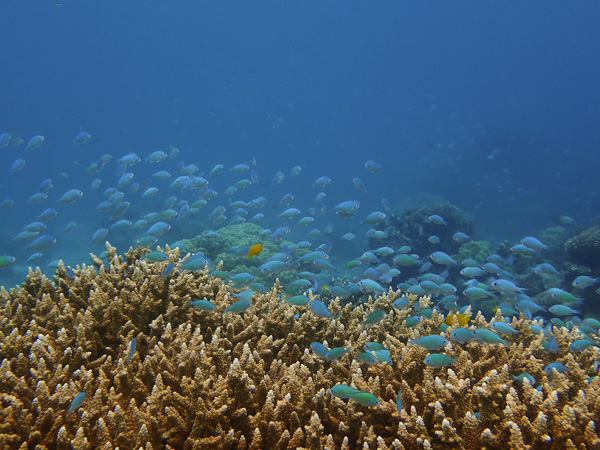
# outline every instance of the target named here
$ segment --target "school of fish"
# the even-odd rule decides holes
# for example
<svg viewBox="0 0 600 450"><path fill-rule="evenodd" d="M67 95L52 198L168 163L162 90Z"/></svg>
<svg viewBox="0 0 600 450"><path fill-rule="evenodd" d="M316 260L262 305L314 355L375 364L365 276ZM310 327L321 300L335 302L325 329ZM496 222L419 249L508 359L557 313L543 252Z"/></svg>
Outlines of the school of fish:
<svg viewBox="0 0 600 450"><path fill-rule="evenodd" d="M363 172L348 176L355 190L331 191L328 186L336 181L324 174L309 175L299 166L264 174L254 157L244 161L227 161L207 167L198 159L186 163L177 147L154 151L95 154L91 133L82 130L73 137L74 166L35 181L26 172L40 152L50 152L51 143L40 134L27 139L7 133L0 133L0 151L11 151L15 159L4 171L11 182L0 191L0 211L4 224L1 234L0 269L23 278L29 266L52 271L61 259L72 265L89 262L89 252L101 255L107 240L122 247L135 246L150 249L145 256L149 263L164 263L168 255L156 249L157 245L180 247L182 257L179 265L167 264L162 275L167 277L175 270L200 271L208 265L214 275L228 280L236 293L236 301L222 313L243 313L251 304L252 294L285 273L290 282L284 289L288 303L308 306L315 315L333 319L326 301L335 297L355 302L398 288L403 292L432 298L436 308L446 314L445 327L458 323L447 338L441 335L424 336L409 343L432 351L422 363L438 369L456 363L441 352L449 342L466 343L476 339L483 343L508 345L511 336L520 332L510 325L512 316L539 317L544 325L537 330L547 334L547 350L555 350L551 326L577 327L584 334L568 350L578 352L598 344L599 320L581 315L582 292L596 288L600 278L581 274L568 287L560 270L548 262L549 246L534 236L526 236L514 243L509 257L487 254L485 260L459 259L439 249L428 254L414 254L409 246L395 247L386 245L391 202L368 189L369 176L384 176L386 168L374 160L365 161ZM206 239L217 238L222 228L248 223L261 225L253 239L225 251L254 260L262 257L257 270L235 272L235 267L217 268L210 256L201 252L189 253L184 240L200 235ZM503 318L493 322L491 328L468 328L467 307L476 311L478 302L493 299ZM332 394L370 406L378 405L378 399L343 385L331 387ZM405 326L413 326L433 312L401 297L394 302L394 308L413 308ZM374 345L356 356L363 363L392 362L382 345ZM317 341L311 348L318 357L334 361L350 349L328 349ZM542 292L533 292L520 286L521 279L530 275L542 277L547 288ZM379 309L367 317L361 327L367 332L384 318L387 312ZM528 258L532 265L526 274L510 271L519 258ZM426 222L440 228L449 226L445 218L433 213ZM205 310L215 309L210 300L197 299L189 306ZM461 244L473 238L458 229L451 239ZM422 237L434 246L444 242L436 235ZM550 308L536 300L537 294L552 298ZM267 251L266 243L278 246L279 252Z"/></svg>

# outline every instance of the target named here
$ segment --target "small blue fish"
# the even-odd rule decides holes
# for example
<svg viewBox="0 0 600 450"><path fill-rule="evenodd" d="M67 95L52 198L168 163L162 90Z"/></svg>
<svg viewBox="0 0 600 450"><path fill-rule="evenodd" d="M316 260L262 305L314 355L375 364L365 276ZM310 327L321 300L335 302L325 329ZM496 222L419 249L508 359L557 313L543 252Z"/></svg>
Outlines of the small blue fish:
<svg viewBox="0 0 600 450"><path fill-rule="evenodd" d="M73 141L73 145L79 146L84 144L90 140L92 135L88 132L84 131L80 131L75 137Z"/></svg>
<svg viewBox="0 0 600 450"><path fill-rule="evenodd" d="M162 262L168 259L168 255L163 252L155 251L156 252L151 252L144 255L143 258L149 261L154 262Z"/></svg>
<svg viewBox="0 0 600 450"><path fill-rule="evenodd" d="M370 365L376 364L378 361L377 357L371 352L363 352L359 354L358 354L356 358L360 362Z"/></svg>
<svg viewBox="0 0 600 450"><path fill-rule="evenodd" d="M218 164L214 166L209 175L210 176L215 176L221 173L221 172L224 168L223 164Z"/></svg>
<svg viewBox="0 0 600 450"><path fill-rule="evenodd" d="M570 351L581 352L583 351L591 346L597 346L597 344L594 340L586 339L580 339L573 341L569 346Z"/></svg>
<svg viewBox="0 0 600 450"><path fill-rule="evenodd" d="M264 274L271 274L284 269L290 267L289 263L285 261L268 261L260 266L259 267L259 271Z"/></svg>
<svg viewBox="0 0 600 450"><path fill-rule="evenodd" d="M134 153L129 153L118 160L119 163L124 164L127 166L132 165L138 164L141 160L141 158Z"/></svg>
<svg viewBox="0 0 600 450"><path fill-rule="evenodd" d="M353 179L353 183L354 185L358 190L366 193L367 191L361 179L357 177L356 177L354 178Z"/></svg>
<svg viewBox="0 0 600 450"><path fill-rule="evenodd" d="M377 309L369 315L366 319L361 325L361 329L366 329L378 324L384 318L386 314L385 311L381 310L382 309Z"/></svg>
<svg viewBox="0 0 600 450"><path fill-rule="evenodd" d="M559 304L551 306L548 310L549 312L555 315L563 316L570 315L580 314L580 311L576 310L573 309L565 305L562 305Z"/></svg>
<svg viewBox="0 0 600 450"><path fill-rule="evenodd" d="M39 148L45 140L44 136L38 135L37 136L33 136L28 142L24 149L25 152L33 150Z"/></svg>
<svg viewBox="0 0 600 450"><path fill-rule="evenodd" d="M437 252L433 252L430 256L431 260L438 264L445 265L458 265L458 263L452 258L447 254L441 251L435 251Z"/></svg>
<svg viewBox="0 0 600 450"><path fill-rule="evenodd" d="M167 158L167 153L162 151L155 151L146 157L145 162L156 163L157 163Z"/></svg>
<svg viewBox="0 0 600 450"><path fill-rule="evenodd" d="M333 318L334 316L328 309L326 305L321 301L317 299L309 302L309 306L312 312L316 315L320 317L327 318Z"/></svg>
<svg viewBox="0 0 600 450"><path fill-rule="evenodd" d="M137 343L137 338L133 336L130 342L130 349L128 355L126 359L126 362L129 362L133 356L135 352Z"/></svg>
<svg viewBox="0 0 600 450"><path fill-rule="evenodd" d="M363 350L371 352L385 349L384 345L378 342L368 342L363 346Z"/></svg>
<svg viewBox="0 0 600 450"><path fill-rule="evenodd" d="M19 158L13 161L10 169L10 173L12 174L21 170L25 167L26 163L27 162L23 159Z"/></svg>
<svg viewBox="0 0 600 450"><path fill-rule="evenodd" d="M329 356L329 351L322 343L318 342L313 342L310 344L311 348L316 355L323 359L328 360Z"/></svg>
<svg viewBox="0 0 600 450"><path fill-rule="evenodd" d="M409 340L409 343L418 345L428 350L439 350L445 347L449 342L446 338L440 335L428 335L417 339L413 339Z"/></svg>
<svg viewBox="0 0 600 450"><path fill-rule="evenodd" d="M373 350L372 352L375 356L378 362L387 363L392 364L392 359L391 359L389 350L385 349L380 349L378 350Z"/></svg>
<svg viewBox="0 0 600 450"><path fill-rule="evenodd" d="M62 195L62 196L58 201L59 205L61 206L66 204L75 202L82 198L84 194L83 193L83 192L77 189L70 189Z"/></svg>
<svg viewBox="0 0 600 450"><path fill-rule="evenodd" d="M148 235L157 237L165 234L171 229L171 225L165 222L155 222L146 233Z"/></svg>
<svg viewBox="0 0 600 450"><path fill-rule="evenodd" d="M245 311L251 306L251 302L247 300L239 300L224 310L224 313L240 313Z"/></svg>
<svg viewBox="0 0 600 450"><path fill-rule="evenodd" d="M76 395L66 413L67 414L79 408L83 402L85 398L86 394L85 392L82 392Z"/></svg>
<svg viewBox="0 0 600 450"><path fill-rule="evenodd" d="M324 187L328 185L331 181L331 179L330 178L326 176L323 176L319 178L313 183L313 187Z"/></svg>
<svg viewBox="0 0 600 450"><path fill-rule="evenodd" d="M380 400L374 395L368 392L360 391L358 393L351 395L350 399L355 401L363 406L370 407L381 405Z"/></svg>
<svg viewBox="0 0 600 450"><path fill-rule="evenodd" d="M50 235L42 235L37 238L26 247L31 248L38 250L45 249L52 247L56 242L56 238Z"/></svg>
<svg viewBox="0 0 600 450"><path fill-rule="evenodd" d="M473 331L469 329L460 327L462 328L457 328L453 330L450 334L450 339L461 344L465 344L475 339L476 337Z"/></svg>
<svg viewBox="0 0 600 450"><path fill-rule="evenodd" d="M326 359L329 361L337 361L347 353L349 352L349 349L347 349L343 347L335 347L330 350L329 351Z"/></svg>
<svg viewBox="0 0 600 450"><path fill-rule="evenodd" d="M359 201L353 200L347 200L349 201L344 201L334 206L334 209L337 215L341 217L350 217L354 216L360 205Z"/></svg>
<svg viewBox="0 0 600 450"><path fill-rule="evenodd" d="M431 215L427 218L426 222L431 223L438 225L447 225L447 222L440 216L436 214L432 215Z"/></svg>
<svg viewBox="0 0 600 450"><path fill-rule="evenodd" d="M406 297L401 297L397 299L392 303L392 307L400 309L404 309L404 308L408 307L409 301Z"/></svg>
<svg viewBox="0 0 600 450"><path fill-rule="evenodd" d="M530 374L528 372L524 372L519 375L513 375L513 379L518 382L522 383L524 379L527 379L529 383L534 387L537 383L536 379Z"/></svg>
<svg viewBox="0 0 600 450"><path fill-rule="evenodd" d="M204 299L200 299L198 300L194 300L189 302L190 306L205 311L215 310L215 306L211 301Z"/></svg>
<svg viewBox="0 0 600 450"><path fill-rule="evenodd" d="M357 283L363 292L374 293L382 293L386 291L387 290L380 285L380 284L373 280L368 278L361 280Z"/></svg>
<svg viewBox="0 0 600 450"><path fill-rule="evenodd" d="M254 290L248 288L234 294L235 297L241 299L250 301L251 300L254 293Z"/></svg>
<svg viewBox="0 0 600 450"><path fill-rule="evenodd" d="M374 225L379 223L385 220L387 216L385 213L378 211L374 211L376 212L371 213L360 222L362 224L369 224Z"/></svg>
<svg viewBox="0 0 600 450"><path fill-rule="evenodd" d="M351 387L344 384L338 384L329 389L329 392L333 395L341 399L348 399L361 391Z"/></svg>
<svg viewBox="0 0 600 450"><path fill-rule="evenodd" d="M484 328L476 328L474 332L476 339L482 342L490 344L500 343L508 346L509 343L503 339L494 332L488 329Z"/></svg>
<svg viewBox="0 0 600 450"><path fill-rule="evenodd" d="M572 286L581 289L585 289L599 282L600 282L600 278L593 278L588 276L582 275L575 278L572 283Z"/></svg>
<svg viewBox="0 0 600 450"><path fill-rule="evenodd" d="M290 228L283 226L285 227L280 227L273 232L271 236L271 241L279 240L284 238L286 236L291 232Z"/></svg>
<svg viewBox="0 0 600 450"><path fill-rule="evenodd" d="M541 241L534 237L529 236L522 239L521 240L521 244L528 248L532 249L533 250L541 250L549 248L549 246L542 243Z"/></svg>
<svg viewBox="0 0 600 450"><path fill-rule="evenodd" d="M379 172L383 169L381 165L375 161L373 160L367 160L364 165L367 170L373 173L375 173Z"/></svg>
<svg viewBox="0 0 600 450"><path fill-rule="evenodd" d="M413 327L420 323L420 322L424 320L424 316L420 315L410 315L412 316L408 316L405 320L405 326L409 327Z"/></svg>
<svg viewBox="0 0 600 450"><path fill-rule="evenodd" d="M423 362L429 367L438 368L450 366L450 365L455 363L457 360L450 358L446 355L437 353L432 353L425 358Z"/></svg>
<svg viewBox="0 0 600 450"><path fill-rule="evenodd" d="M74 279L75 275L73 269L67 266L65 266L65 273L68 278L72 280Z"/></svg>
<svg viewBox="0 0 600 450"><path fill-rule="evenodd" d="M594 318L587 318L583 320L583 323L591 327L596 330L599 330L600 328L600 321Z"/></svg>
<svg viewBox="0 0 600 450"><path fill-rule="evenodd" d="M161 274L162 279L170 277L174 270L175 266L173 262L169 262L165 267Z"/></svg>
<svg viewBox="0 0 600 450"><path fill-rule="evenodd" d="M57 216L57 211L51 208L47 208L38 216L38 220L47 221L52 219Z"/></svg>
<svg viewBox="0 0 600 450"><path fill-rule="evenodd" d="M521 333L520 331L516 330L511 326L508 323L500 321L495 321L490 325L495 331L499 333L510 334L517 334Z"/></svg>
<svg viewBox="0 0 600 450"><path fill-rule="evenodd" d="M304 306L308 304L309 302L309 298L304 295L296 295L286 300L287 302L297 306Z"/></svg>
<svg viewBox="0 0 600 450"><path fill-rule="evenodd" d="M557 354L561 352L561 349L555 337L553 335L551 339L549 342L548 347L548 351L551 353Z"/></svg>
<svg viewBox="0 0 600 450"><path fill-rule="evenodd" d="M549 376L553 376L553 370L555 370L560 373L563 373L567 371L567 367L563 364L559 362L555 361L546 365L544 369L545 373Z"/></svg>
<svg viewBox="0 0 600 450"><path fill-rule="evenodd" d="M255 277L251 274L247 272L241 272L239 273L234 275L229 278L228 281L231 281L239 285L246 285L254 281Z"/></svg>

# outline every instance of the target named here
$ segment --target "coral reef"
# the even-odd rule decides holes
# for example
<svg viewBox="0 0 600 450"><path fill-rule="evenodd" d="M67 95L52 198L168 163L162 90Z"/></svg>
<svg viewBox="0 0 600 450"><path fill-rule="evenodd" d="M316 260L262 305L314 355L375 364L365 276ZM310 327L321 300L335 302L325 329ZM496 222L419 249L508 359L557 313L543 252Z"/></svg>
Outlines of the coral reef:
<svg viewBox="0 0 600 450"><path fill-rule="evenodd" d="M459 208L449 203L438 203L432 206L421 206L404 209L400 215L391 214L387 228L389 234L387 245L395 248L399 248L404 245L408 245L412 248L412 252L420 255L430 253L437 250L441 250L449 254L457 252L461 244L453 240L454 233L459 232L472 236L475 231L476 225L474 221L461 212ZM439 215L446 221L447 225L438 225L427 221L431 215ZM431 244L428 240L422 238L435 235L440 238L440 244ZM370 245L374 248L380 244L376 242Z"/></svg>
<svg viewBox="0 0 600 450"><path fill-rule="evenodd" d="M512 325L522 332L505 345L447 343L445 353L457 361L449 368L431 368L422 363L429 352L408 340L439 332L443 317L434 311L432 317L411 328L404 325L410 309L397 310L390 305L401 293L390 291L359 306L329 303L334 319L318 317L307 307L284 303L278 281L266 294L254 294L251 307L240 315L221 312L234 301L227 284L204 271L160 276L166 262L151 263L141 258L144 250L131 250L121 257L107 244L108 265L80 266L72 273L61 263L52 282L38 271L30 271L22 287L0 291L0 402L0 448L252 448L529 448L599 448L600 384L593 364L600 356L597 346L574 354L565 350L580 334L577 330L553 329L562 353L547 353L543 348L544 334L533 334L526 319L513 320ZM376 395L382 404L370 407L333 396L328 389L341 382ZM355 357L369 341L381 342L389 351L393 363L363 364ZM338 361L324 361L309 349L314 340L329 346L351 348ZM378 307L388 312L381 322L364 330L360 323ZM209 298L217 308L206 312L189 306L190 299ZM544 366L553 360L565 363L568 372L546 374ZM81 391L87 394L80 407L68 412L71 402ZM489 325L480 313L472 318L472 326L485 327ZM515 380L525 370L538 381ZM429 299L410 296L410 302L425 306ZM170 260L177 263L179 252L167 248ZM135 352L129 352L133 336L138 340ZM395 400L399 391L403 407L399 411Z"/></svg>
<svg viewBox="0 0 600 450"><path fill-rule="evenodd" d="M456 257L457 261L461 261L465 259L470 258L482 263L486 262L487 256L493 253L493 245L488 241L484 241L474 240L463 243L460 247Z"/></svg>
<svg viewBox="0 0 600 450"><path fill-rule="evenodd" d="M182 239L181 242L185 244L185 250L193 253L201 251L212 261L217 262L221 261L230 273L250 272L266 262L268 255L272 255L280 251L280 245L259 234L265 230L259 225L251 223L243 223L225 226L218 229L218 236L210 237L199 235L190 239ZM278 276L282 280L293 279L293 272L282 270L275 275L271 274L265 274L255 271L257 281L270 286ZM249 258L246 251L236 255L235 249L241 246L259 244L264 245L264 252ZM293 245L288 241L281 241L288 244Z"/></svg>
<svg viewBox="0 0 600 450"><path fill-rule="evenodd" d="M564 246L565 251L570 259L579 264L585 265L589 267L594 271L600 271L600 225L596 225L584 230L577 235L567 240Z"/></svg>

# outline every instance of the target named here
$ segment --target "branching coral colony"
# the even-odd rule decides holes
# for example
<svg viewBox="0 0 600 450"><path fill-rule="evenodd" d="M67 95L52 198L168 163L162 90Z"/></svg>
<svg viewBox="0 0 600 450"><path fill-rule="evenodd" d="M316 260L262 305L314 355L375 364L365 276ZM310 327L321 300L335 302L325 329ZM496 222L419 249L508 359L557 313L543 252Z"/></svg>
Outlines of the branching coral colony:
<svg viewBox="0 0 600 450"><path fill-rule="evenodd" d="M268 293L254 293L249 307L241 313L223 313L235 300L231 286L203 271L161 275L168 262L179 263L178 250L165 249L169 259L160 263L143 260L143 250L131 250L121 257L107 244L108 266L94 256L94 266L82 266L71 272L61 262L53 281L31 269L22 287L0 291L0 396L0 447L5 448L291 448L397 448L599 448L600 382L596 376L599 350L594 344L578 352L570 352L569 345L583 336L577 329L540 330L535 322L514 318L510 325L520 333L505 337L507 345L472 340L464 344L450 339L441 350L431 350L409 341L428 335L448 337L459 324L459 317L447 319L452 325L442 332L444 316L436 312L411 328L406 320L413 310L425 307L429 299L408 296L409 307L398 308L391 305L402 293L392 290L359 306L343 305L336 299L327 305L334 318L318 317L308 305L289 304L277 281ZM434 368L423 362L430 353L442 353L454 361ZM477 313L466 328L492 328L482 315ZM216 309L194 308L189 302L207 298ZM378 323L362 323L378 308L386 312ZM545 347L554 336L552 352ZM499 311L491 322L503 320Z"/></svg>

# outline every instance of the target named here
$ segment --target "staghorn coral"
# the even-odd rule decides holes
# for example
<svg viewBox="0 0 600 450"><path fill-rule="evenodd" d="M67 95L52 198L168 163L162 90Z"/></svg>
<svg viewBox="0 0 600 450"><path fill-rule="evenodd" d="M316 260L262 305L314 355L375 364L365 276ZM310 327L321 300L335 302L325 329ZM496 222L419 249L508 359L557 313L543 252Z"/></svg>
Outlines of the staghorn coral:
<svg viewBox="0 0 600 450"><path fill-rule="evenodd" d="M0 291L0 402L0 448L278 448L482 448L546 448L597 448L600 444L597 425L600 421L600 380L587 381L599 350L593 347L581 353L546 354L542 349L543 336L531 333L527 319L514 320L512 325L522 331L508 347L476 343L447 345L445 351L458 362L449 369L432 369L421 363L428 352L407 340L439 331L444 316L436 313L413 329L402 325L410 310L397 311L389 306L401 293L391 291L358 307L333 300L328 308L340 316L334 319L317 318L306 308L282 303L278 281L267 294L255 294L250 308L243 315L219 313L233 301L227 285L205 272L176 274L165 280L160 275L165 263L149 263L141 258L143 250L131 250L122 257L107 245L108 266L79 266L70 279L61 263L52 282L37 271L30 271L22 287ZM376 394L383 404L369 408L332 396L327 390L339 382ZM384 343L395 363L366 366L354 358L368 340ZM309 350L310 343L317 340L331 346L353 348L337 362L322 361ZM360 324L377 307L389 312L380 324L362 332ZM193 298L209 298L217 307L217 311L199 311L186 304ZM543 367L552 360L562 361L570 371L548 378ZM580 335L576 330L559 330L556 335L562 349ZM541 390L512 378L525 370L540 382ZM81 408L67 414L71 401L79 391L87 394ZM128 362L130 338L137 337L137 350ZM485 318L479 313L472 319L473 326L487 326ZM394 403L399 390L404 407L399 412ZM166 249L172 261L178 261L178 251ZM429 299L409 297L425 306Z"/></svg>

